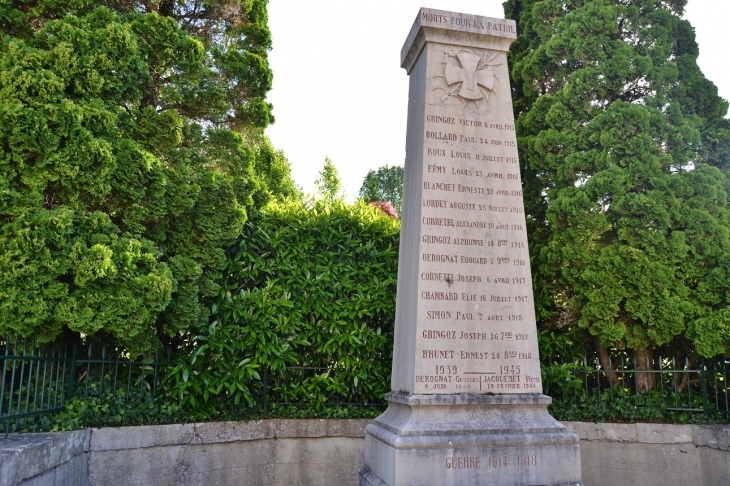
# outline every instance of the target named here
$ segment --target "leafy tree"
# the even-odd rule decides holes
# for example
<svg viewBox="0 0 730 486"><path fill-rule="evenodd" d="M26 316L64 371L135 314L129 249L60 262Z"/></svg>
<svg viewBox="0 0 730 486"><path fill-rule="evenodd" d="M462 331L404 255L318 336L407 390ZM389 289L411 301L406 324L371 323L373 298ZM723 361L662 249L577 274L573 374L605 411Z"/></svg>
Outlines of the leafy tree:
<svg viewBox="0 0 730 486"><path fill-rule="evenodd" d="M386 165L376 170L378 171L370 170L364 179L359 194L367 202L389 201L400 214L402 206L403 178L404 171L403 167Z"/></svg>
<svg viewBox="0 0 730 486"><path fill-rule="evenodd" d="M326 199L332 200L337 198L342 189L342 184L336 167L332 162L328 155L325 159L325 163L316 180L315 181L319 194Z"/></svg>
<svg viewBox="0 0 730 486"><path fill-rule="evenodd" d="M728 167L727 103L718 96L716 87L703 76L696 63L698 49L690 23L681 18L686 0L633 0L507 0L505 14L518 22L518 37L511 52L513 92L535 282L537 312L542 324L570 323L596 337L598 345L633 349L639 366L644 368L657 347L688 348L690 340L704 356L730 350L730 336L726 318L730 285L727 179L722 174ZM642 374L640 389L652 386L647 375Z"/></svg>
<svg viewBox="0 0 730 486"><path fill-rule="evenodd" d="M66 328L80 333L112 336L134 353L147 351L208 319L203 297L217 295L220 270L225 262L224 248L234 242L249 212L265 202L273 192L291 193L286 160L270 148L260 132L274 119L265 97L272 83L266 55L271 46L265 0L188 2L167 0L156 2L108 1L102 2L41 0L32 3L0 2L0 310L0 333L15 332L48 342Z"/></svg>

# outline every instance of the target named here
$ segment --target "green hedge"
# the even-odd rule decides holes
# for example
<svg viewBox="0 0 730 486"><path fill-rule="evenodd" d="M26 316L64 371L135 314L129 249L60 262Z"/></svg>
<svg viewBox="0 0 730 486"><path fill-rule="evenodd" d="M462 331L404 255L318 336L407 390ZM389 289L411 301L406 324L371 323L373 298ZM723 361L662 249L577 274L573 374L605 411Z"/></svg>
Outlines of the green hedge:
<svg viewBox="0 0 730 486"><path fill-rule="evenodd" d="M254 220L247 224L239 240L230 250L220 296L211 306L214 321L187 344L185 359L180 359L169 376L170 386L183 404L215 413L230 398L236 405L245 399L251 406L263 400L286 403L309 403L318 408L327 403L364 403L381 400L389 387L391 366L400 222L361 202L350 206L340 201L289 201L270 203Z"/></svg>

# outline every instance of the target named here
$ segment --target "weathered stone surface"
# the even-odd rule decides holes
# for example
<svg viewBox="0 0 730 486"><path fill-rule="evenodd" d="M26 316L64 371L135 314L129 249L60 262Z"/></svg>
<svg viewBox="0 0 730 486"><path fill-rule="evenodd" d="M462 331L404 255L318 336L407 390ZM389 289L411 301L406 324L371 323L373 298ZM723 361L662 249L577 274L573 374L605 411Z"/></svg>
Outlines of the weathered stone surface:
<svg viewBox="0 0 730 486"><path fill-rule="evenodd" d="M389 486L381 480L377 476L373 474L370 468L366 466L359 471L359 477L358 486Z"/></svg>
<svg viewBox="0 0 730 486"><path fill-rule="evenodd" d="M277 428L277 437L281 438L304 437L323 437L327 436L328 430L328 421L321 419L281 419Z"/></svg>
<svg viewBox="0 0 730 486"><path fill-rule="evenodd" d="M195 437L195 424L176 424L172 425L127 427L97 428L91 429L91 448L96 451L145 448L156 446L189 444Z"/></svg>
<svg viewBox="0 0 730 486"><path fill-rule="evenodd" d="M336 420L328 420L328 436L333 437L341 437L364 438L366 426L373 422L371 419L340 419Z"/></svg>
<svg viewBox="0 0 730 486"><path fill-rule="evenodd" d="M692 425L676 425L658 424L636 423L637 435L637 441L641 443L654 444L669 444L692 443L694 434Z"/></svg>
<svg viewBox="0 0 730 486"><path fill-rule="evenodd" d="M516 35L513 21L422 8L402 52L403 64L410 76L403 210L399 263L393 372L390 389L416 394L518 394L542 392L528 249L506 51Z"/></svg>
<svg viewBox="0 0 730 486"><path fill-rule="evenodd" d="M600 424L584 422L564 422L570 432L575 433L581 440L598 441L623 442L629 442L634 443L638 441L638 432L635 424Z"/></svg>
<svg viewBox="0 0 730 486"><path fill-rule="evenodd" d="M87 457L86 452L75 456L70 460L44 472L44 473L22 482L17 486L86 486L88 482Z"/></svg>
<svg viewBox="0 0 730 486"><path fill-rule="evenodd" d="M726 483L702 483L699 454L693 444L657 444L627 443L590 440L592 441L581 441L582 472L584 484L592 486L685 486L694 485L719 486Z"/></svg>
<svg viewBox="0 0 730 486"><path fill-rule="evenodd" d="M567 429L547 413L547 407L551 401L549 397L542 395L412 395L390 392L385 396L389 403L388 409L376 419L374 425L403 437L427 435L458 435L466 433L478 437L474 434L486 434L480 439L492 444L496 437L504 437L515 434L565 433L571 443L577 443L578 439L574 434L567 434ZM369 434L373 427L369 426L367 430Z"/></svg>
<svg viewBox="0 0 730 486"><path fill-rule="evenodd" d="M714 425L710 426L694 426L694 443L699 447L706 447L723 450L724 451L730 451L730 427L723 425Z"/></svg>
<svg viewBox="0 0 730 486"><path fill-rule="evenodd" d="M700 459L701 471L701 484L704 486L724 486L730 483L730 455L726 449L716 449L705 447L699 447L698 450Z"/></svg>
<svg viewBox="0 0 730 486"><path fill-rule="evenodd" d="M188 443L195 444L204 444L242 441L257 440L274 438L277 434L277 420L262 420L260 421L238 422L218 422L198 423L194 424L194 438Z"/></svg>
<svg viewBox="0 0 730 486"><path fill-rule="evenodd" d="M310 438L288 439L277 440L274 484L279 486L322 485L357 485L358 471L364 461L364 453L362 445L362 439L343 437L331 437L324 439Z"/></svg>
<svg viewBox="0 0 730 486"><path fill-rule="evenodd" d="M564 422L570 432L575 433L583 441L601 441L616 442L669 444L692 443L696 426L688 425L653 424L641 423L630 424L610 423Z"/></svg>
<svg viewBox="0 0 730 486"><path fill-rule="evenodd" d="M381 482L393 486L507 485L528 484L573 485L581 482L579 440L546 412L551 398L543 396L525 220L506 53L517 32L513 21L422 8L401 52L402 65L409 74L409 100L393 368L388 410L366 429L366 468L360 476L361 485Z"/></svg>
<svg viewBox="0 0 730 486"><path fill-rule="evenodd" d="M324 438L290 438L271 440L254 440L193 445L156 447L141 449L123 449L116 451L92 451L90 458L90 485L95 486L119 485L118 478L124 478L124 485L204 485L231 486L244 484L248 486L269 485L285 486L314 485L338 486L357 483L357 472L364 459L362 439L342 437Z"/></svg>
<svg viewBox="0 0 730 486"><path fill-rule="evenodd" d="M75 456L83 455L89 448L89 430L58 433L30 434L12 434L6 439L0 439L0 486L14 486L37 476L47 476L58 467L73 461ZM38 481L47 480L41 477L37 477Z"/></svg>
<svg viewBox="0 0 730 486"><path fill-rule="evenodd" d="M207 485L214 484L223 486L241 484L260 486L274 484L274 469L271 461L275 457L276 445L275 440L257 440L253 441L226 442L203 445L170 446L98 451L91 450L89 461L89 485L94 486L109 486L121 484L132 486L140 486Z"/></svg>
<svg viewBox="0 0 730 486"><path fill-rule="evenodd" d="M573 485L580 481L580 456L577 437L547 413L550 398L543 395L411 395L391 392L386 396L390 407L366 429L365 450L366 463L373 475L389 485L417 484L423 486L478 484L500 485L529 484ZM373 481L362 475L361 481Z"/></svg>
<svg viewBox="0 0 730 486"><path fill-rule="evenodd" d="M89 476L95 485L144 484L206 484L247 486L251 485L354 486L358 483L357 470L364 461L362 432L357 429L370 421L364 420L327 420L328 437L273 438L232 441L230 434L208 433L209 438L221 442L164 445L142 448L93 451L89 457L89 431L67 433L11 435L8 440L0 440L0 485L13 486L86 485ZM568 421L567 428L581 434L581 456L585 484L592 486L650 486L681 485L724 486L730 476L730 452L725 441L730 431L729 426L693 426L696 444L685 442L687 426L659 424L640 424L646 430L640 435L635 424L582 424ZM238 438L255 437L263 423L243 423L208 424L218 430L251 427L251 432L237 431ZM415 416L413 421L402 419L395 422L406 438L421 440L420 436L406 435L421 419ZM362 486L384 486L381 480L371 473L360 479ZM456 402L448 396L435 396L433 400L451 408ZM400 401L427 407L429 401L414 397ZM454 436L444 436L439 432L429 438L434 443L441 437L454 445ZM143 427L126 428L127 434L146 434ZM505 404L520 397L494 397ZM511 434L505 433L503 438L495 437L493 441L509 442ZM288 427L305 435L310 427ZM484 398L462 397L466 404ZM434 471L437 465L435 461L426 468ZM469 435L455 432L455 436Z"/></svg>

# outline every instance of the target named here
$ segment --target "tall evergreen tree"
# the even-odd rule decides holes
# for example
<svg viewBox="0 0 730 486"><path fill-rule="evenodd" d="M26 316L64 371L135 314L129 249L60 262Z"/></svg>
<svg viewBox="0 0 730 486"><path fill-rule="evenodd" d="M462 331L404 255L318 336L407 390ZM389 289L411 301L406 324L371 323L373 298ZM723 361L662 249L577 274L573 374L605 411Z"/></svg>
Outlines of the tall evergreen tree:
<svg viewBox="0 0 730 486"><path fill-rule="evenodd" d="M692 342L701 355L709 356L730 350L728 295L730 284L728 183L723 173L728 170L727 102L719 97L715 86L703 76L695 61L699 52L691 24L682 18L685 0L509 0L504 4L507 17L518 21L518 38L511 51L512 81L539 320L544 325L575 325L594 337L600 355L607 345L634 350L638 365L643 368L657 347L687 348ZM652 386L645 373L639 388Z"/></svg>
<svg viewBox="0 0 730 486"><path fill-rule="evenodd" d="M217 294L220 271L225 261L224 247L236 240L250 210L265 202L271 192L293 190L293 184L274 182L272 171L288 179L288 164L264 140L262 130L272 121L271 106L264 100L273 79L266 56L271 46L265 0L148 1L110 0L95 3L89 0L16 2L1 0L0 5L0 310L0 334L14 332L51 341L65 328L79 333L111 335L135 354L149 350L207 319L203 297Z"/></svg>
<svg viewBox="0 0 730 486"><path fill-rule="evenodd" d="M337 168L328 156L326 156L324 165L314 182L318 192L324 199L333 200L340 196L342 189L342 183Z"/></svg>

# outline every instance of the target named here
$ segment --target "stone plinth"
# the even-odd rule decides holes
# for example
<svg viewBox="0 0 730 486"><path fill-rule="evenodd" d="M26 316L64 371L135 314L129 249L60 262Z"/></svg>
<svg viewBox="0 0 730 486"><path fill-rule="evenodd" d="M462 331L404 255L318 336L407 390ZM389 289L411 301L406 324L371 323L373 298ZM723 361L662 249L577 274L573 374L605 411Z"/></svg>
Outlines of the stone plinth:
<svg viewBox="0 0 730 486"><path fill-rule="evenodd" d="M524 209L506 53L517 34L513 21L422 8L401 52L401 64L409 74L409 99L393 367L388 410L366 429L366 466L359 477L362 485L411 486L487 485L494 486L574 485L581 482L579 440L546 412L551 398L543 396Z"/></svg>
<svg viewBox="0 0 730 486"><path fill-rule="evenodd" d="M580 481L580 456L577 436L568 432L566 428L549 415L546 408L551 399L543 395L416 395L390 392L387 396L389 409L366 429L365 459L369 468L361 473L361 484L383 484L393 486L500 485L574 485Z"/></svg>

